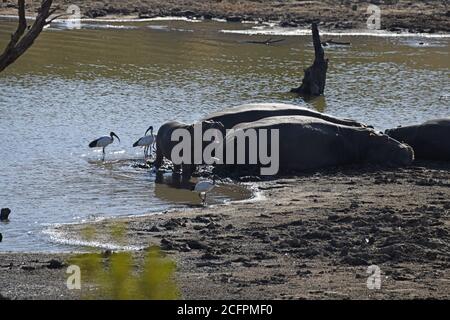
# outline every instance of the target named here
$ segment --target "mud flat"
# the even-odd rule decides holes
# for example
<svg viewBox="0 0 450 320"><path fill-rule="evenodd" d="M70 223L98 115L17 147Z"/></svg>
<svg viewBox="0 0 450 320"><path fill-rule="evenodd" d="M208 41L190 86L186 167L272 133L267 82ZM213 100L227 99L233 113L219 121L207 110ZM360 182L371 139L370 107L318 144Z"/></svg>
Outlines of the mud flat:
<svg viewBox="0 0 450 320"><path fill-rule="evenodd" d="M450 167L449 163L421 162L407 168L395 169L349 167L256 183L264 197L258 201L242 202L204 208L200 207L143 217L121 219L127 229L126 244L137 246L159 245L178 265L176 276L183 299L265 298L278 299L374 299L450 298ZM55 259L64 263L67 255L11 254L0 254L0 293L7 298L75 298L75 294L64 288L65 267L49 269L49 260ZM99 222L93 225L97 233L95 242L114 243L108 236L112 224L118 223L116 219ZM381 270L381 290L367 289L367 267L376 264ZM56 230L72 241L80 240L86 225L66 225ZM135 252L138 258L142 256L142 252Z"/></svg>
<svg viewBox="0 0 450 320"><path fill-rule="evenodd" d="M232 22L252 21L259 22L275 21L284 27L309 27L312 21L320 21L321 28L328 29L355 29L366 28L366 22L368 17L367 10L369 4L377 4L381 10L381 29L395 31L406 31L416 33L450 32L450 13L449 9L444 1L437 1L417 2L404 0L394 1L366 1L338 0L316 1L257 1L245 0L237 1L225 0L221 1L211 0L168 0L164 1L156 0L130 0L124 1L112 0L90 1L74 0L69 3L79 6L84 17L92 18L117 17L141 18L164 17L169 16L212 19L214 18ZM8 0L0 5L0 15L7 15L16 14L15 7L18 1ZM38 1L28 5L28 14L32 15L36 12ZM55 5L60 5L63 10L68 5L64 0L54 0Z"/></svg>

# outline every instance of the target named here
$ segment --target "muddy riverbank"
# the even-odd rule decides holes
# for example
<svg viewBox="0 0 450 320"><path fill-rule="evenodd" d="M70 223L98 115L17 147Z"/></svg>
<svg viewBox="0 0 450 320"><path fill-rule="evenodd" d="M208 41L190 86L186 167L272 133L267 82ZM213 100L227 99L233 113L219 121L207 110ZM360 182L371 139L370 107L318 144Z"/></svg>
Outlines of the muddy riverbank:
<svg viewBox="0 0 450 320"><path fill-rule="evenodd" d="M367 169L352 167L256 183L264 195L263 200L202 208L200 207L144 217L108 220L94 224L97 233L96 242L115 242L107 236L112 224L122 221L127 227L127 245L160 245L167 255L176 261L178 266L176 278L184 299L269 299L378 299L449 298L450 286L450 219L450 164L422 162L408 168L396 169L371 168ZM2 254L0 278L2 295L11 298L74 298L74 293L62 288L60 282L65 280L65 268L48 269L49 259L64 260L67 256L8 254ZM381 271L381 290L367 289L367 267L377 265ZM72 240L81 238L86 225L68 225L58 229Z"/></svg>
<svg viewBox="0 0 450 320"><path fill-rule="evenodd" d="M240 22L244 21L265 22L273 21L285 27L309 27L312 21L319 21L323 29L367 29L367 9L370 4L377 4L381 10L381 29L395 31L404 31L424 33L445 32L450 32L450 11L445 1L438 1L416 2L403 0L397 1L338 1L334 0L320 1L290 1L286 2L274 1L237 1L225 0L221 1L205 0L186 1L182 0L169 0L165 1L151 0L134 0L120 1L114 0L88 1L74 0L69 3L80 7L82 15L90 18L113 17L146 18L170 16L179 16L202 19L221 19L231 22ZM9 0L0 4L0 14L15 14L16 0ZM29 14L34 14L37 8L38 1L27 5ZM60 0L54 0L55 5L59 5L62 11L66 10L67 2Z"/></svg>

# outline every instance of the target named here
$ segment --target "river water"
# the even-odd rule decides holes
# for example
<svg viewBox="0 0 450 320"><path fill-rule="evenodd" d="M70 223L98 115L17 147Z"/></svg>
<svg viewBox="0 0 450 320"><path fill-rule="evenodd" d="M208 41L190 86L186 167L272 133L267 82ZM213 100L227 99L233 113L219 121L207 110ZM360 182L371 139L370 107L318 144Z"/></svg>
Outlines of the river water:
<svg viewBox="0 0 450 320"><path fill-rule="evenodd" d="M206 22L157 20L138 22L84 22L82 30L67 30L63 24L54 25L43 33L30 51L0 76L0 207L10 207L13 211L10 222L0 224L4 239L0 246L0 251L57 251L74 249L53 239L44 231L55 224L76 222L107 217L151 213L198 203L197 195L170 182L170 176L158 182L152 172L135 166L142 158L142 150L133 149L131 145L151 124L156 128L169 119L191 122L213 111L247 102L282 102L299 104L321 111L371 124L380 129L450 115L449 37L433 37L354 34L338 36L332 33L323 37L352 42L351 46L330 46L325 49L330 62L325 96L308 102L287 92L300 83L303 69L311 63L314 54L310 36L301 32L249 25ZM100 161L101 154L86 147L90 141L114 130L121 139L121 144L114 144L107 149L106 162ZM211 203L248 198L250 192L240 188L225 186L216 190L210 199ZM14 22L0 20L0 47L4 47L14 27ZM270 46L247 43L248 40L263 40L269 37L286 40Z"/></svg>

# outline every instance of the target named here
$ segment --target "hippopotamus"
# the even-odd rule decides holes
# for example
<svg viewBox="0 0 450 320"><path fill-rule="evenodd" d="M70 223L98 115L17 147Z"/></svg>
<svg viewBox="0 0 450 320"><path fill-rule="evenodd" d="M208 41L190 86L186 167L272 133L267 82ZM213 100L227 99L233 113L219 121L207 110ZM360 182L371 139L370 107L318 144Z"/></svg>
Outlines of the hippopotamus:
<svg viewBox="0 0 450 320"><path fill-rule="evenodd" d="M278 116L307 116L324 120L332 123L355 127L367 127L366 125L349 119L341 119L303 107L289 104L275 103L257 103L255 104L247 104L231 108L206 116L203 120L217 121L222 123L226 129L230 129L240 123L247 123L257 121L263 118Z"/></svg>
<svg viewBox="0 0 450 320"><path fill-rule="evenodd" d="M256 129L258 141L251 142L253 146L257 145L260 151L260 140L263 132L258 129L268 129L268 133L272 129L278 129L279 141L278 153L279 171L283 172L312 170L327 167L352 164L372 164L392 166L405 166L411 164L414 158L413 148L382 133L376 132L370 128L353 127L329 122L321 119L304 116L278 116L265 118L254 122L242 123L234 127L232 131L228 131L225 138L226 148L226 153L230 152L228 148L231 141L234 151L234 163L230 164L228 158L224 155L225 168L235 169L262 168L263 166L259 159L257 165L247 165L247 161L241 168L236 162L237 139L233 137L232 132L241 130L245 132L249 129ZM245 144L245 159L249 159L249 140ZM265 150L272 150L273 138L267 138L268 146Z"/></svg>
<svg viewBox="0 0 450 320"><path fill-rule="evenodd" d="M450 117L447 118L431 120L418 125L413 125L386 130L385 133L395 139L408 144L414 149L416 159L450 161Z"/></svg>
<svg viewBox="0 0 450 320"><path fill-rule="evenodd" d="M162 125L159 129L156 138L156 159L154 164L157 169L162 165L164 157L165 158L173 162L172 155L172 150L180 141L172 141L172 133L178 129L186 129L189 133L191 139L190 143L191 147L191 158L185 163L174 165L174 171L178 171L182 170L183 176L189 178L196 169L196 165L194 159L194 138L195 140L194 129L194 125L201 125L202 135L209 129L214 129L218 130L223 134L226 132L223 126L220 122L210 121L203 121L192 124L188 124L176 121L171 121ZM208 142L202 140L202 149Z"/></svg>

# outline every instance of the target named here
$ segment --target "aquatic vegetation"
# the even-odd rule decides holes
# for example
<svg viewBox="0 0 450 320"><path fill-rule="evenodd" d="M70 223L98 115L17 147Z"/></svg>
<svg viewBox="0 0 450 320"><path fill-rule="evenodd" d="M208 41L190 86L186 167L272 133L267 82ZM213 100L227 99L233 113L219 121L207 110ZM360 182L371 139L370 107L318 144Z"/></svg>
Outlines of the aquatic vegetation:
<svg viewBox="0 0 450 320"><path fill-rule="evenodd" d="M134 254L130 252L116 252L92 253L82 254L75 257L69 262L80 267L81 272L82 290L82 298L87 299L137 300L170 300L179 298L179 292L174 277L176 266L175 262L165 256L156 245L148 248L144 254ZM126 229L125 224L113 224L111 235L121 243L124 239ZM93 237L93 232L91 228L87 228L83 234L89 237Z"/></svg>

